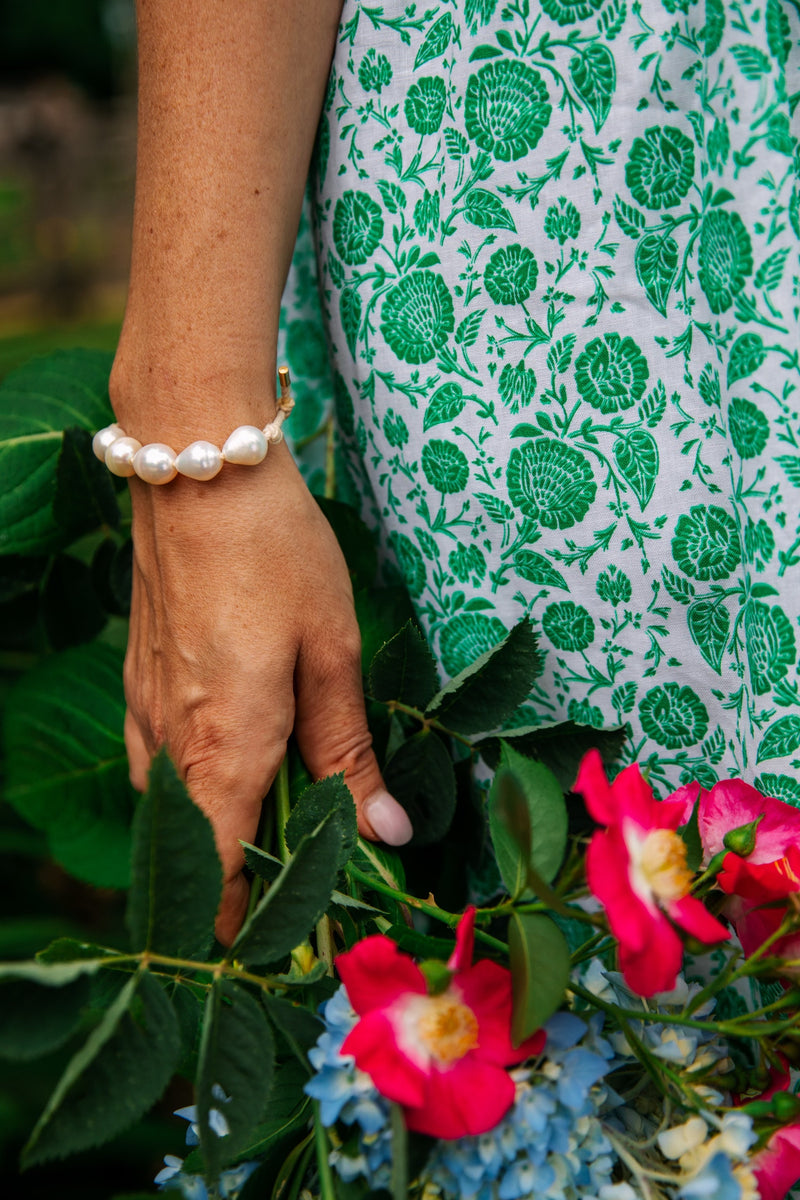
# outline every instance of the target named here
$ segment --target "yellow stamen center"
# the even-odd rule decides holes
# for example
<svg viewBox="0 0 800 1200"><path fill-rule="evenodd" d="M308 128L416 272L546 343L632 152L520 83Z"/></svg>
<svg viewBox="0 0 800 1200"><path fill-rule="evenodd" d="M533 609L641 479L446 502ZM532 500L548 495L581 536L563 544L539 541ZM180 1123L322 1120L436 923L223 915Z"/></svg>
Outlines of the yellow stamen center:
<svg viewBox="0 0 800 1200"><path fill-rule="evenodd" d="M687 850L685 842L675 831L667 829L654 829L647 834L642 845L639 866L645 881L658 899L669 901L680 899L689 892L693 875L687 865Z"/></svg>
<svg viewBox="0 0 800 1200"><path fill-rule="evenodd" d="M444 1065L449 1065L462 1058L471 1050L477 1047L479 1028L476 1016L470 1008L446 993L428 998L424 1012L419 1018L418 1033L429 1052Z"/></svg>

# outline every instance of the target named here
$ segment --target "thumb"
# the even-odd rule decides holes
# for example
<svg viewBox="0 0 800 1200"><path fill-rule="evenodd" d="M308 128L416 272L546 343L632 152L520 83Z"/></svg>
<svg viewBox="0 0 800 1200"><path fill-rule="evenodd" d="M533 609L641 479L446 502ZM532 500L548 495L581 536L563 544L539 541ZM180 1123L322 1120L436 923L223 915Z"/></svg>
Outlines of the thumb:
<svg viewBox="0 0 800 1200"><path fill-rule="evenodd" d="M318 644L312 649L305 645L298 659L295 682L295 733L304 762L314 778L321 778L344 771L345 780L355 799L360 833L369 839L395 846L405 844L414 835L411 823L404 809L390 794L380 773L367 724L361 679L360 640L357 636L329 643L322 654Z"/></svg>

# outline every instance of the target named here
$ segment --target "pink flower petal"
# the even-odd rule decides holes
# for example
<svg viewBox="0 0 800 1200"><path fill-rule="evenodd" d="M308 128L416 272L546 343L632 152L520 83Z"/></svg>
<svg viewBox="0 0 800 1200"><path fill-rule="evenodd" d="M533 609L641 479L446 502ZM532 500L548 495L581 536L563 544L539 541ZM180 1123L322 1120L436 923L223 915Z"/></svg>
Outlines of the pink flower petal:
<svg viewBox="0 0 800 1200"><path fill-rule="evenodd" d="M341 1053L353 1055L357 1066L369 1075L379 1092L389 1099L404 1105L418 1106L425 1103L430 1076L418 1066L399 1048L392 1023L384 1013L374 1011L362 1017L343 1041Z"/></svg>
<svg viewBox="0 0 800 1200"><path fill-rule="evenodd" d="M754 863L751 858L744 859L733 853L728 853L723 861L723 868L718 877L719 886L726 892L760 903L766 903L772 900L785 898L791 893L800 891L800 847L792 846L783 857L768 863Z"/></svg>
<svg viewBox="0 0 800 1200"><path fill-rule="evenodd" d="M433 1070L429 1077L424 1103L405 1109L406 1121L408 1129L440 1138L452 1139L484 1133L493 1128L506 1114L514 1101L515 1087L508 1073L497 1066L482 1061L470 1053L446 1071Z"/></svg>
<svg viewBox="0 0 800 1200"><path fill-rule="evenodd" d="M627 849L621 835L617 829L595 832L586 853L587 882L591 891L604 905L613 934L634 953L640 952L650 942L655 911L648 908L633 891L629 879L629 858Z"/></svg>
<svg viewBox="0 0 800 1200"><path fill-rule="evenodd" d="M472 962L474 947L474 923L476 910L474 906L469 906L465 911L458 924L456 931L456 945L447 965L450 970L459 972L469 968Z"/></svg>
<svg viewBox="0 0 800 1200"><path fill-rule="evenodd" d="M502 1066L509 1066L541 1052L546 1039L543 1031L538 1031L515 1049L511 1040L512 995L510 972L498 964L484 958L459 975L452 985L463 1001L474 1012L479 1024L479 1037L478 1046L473 1054L483 1060Z"/></svg>
<svg viewBox="0 0 800 1200"><path fill-rule="evenodd" d="M409 956L400 952L392 939L376 934L356 943L353 948L336 958L336 968L345 986L353 1008L361 1016L374 1010L387 1007L405 993L426 994L427 988L422 972Z"/></svg>
<svg viewBox="0 0 800 1200"><path fill-rule="evenodd" d="M599 823L606 825L613 824L618 818L617 805L607 778L600 753L596 748L592 748L584 756L580 764L574 788L583 798L590 815Z"/></svg>
<svg viewBox="0 0 800 1200"><path fill-rule="evenodd" d="M634 952L622 941L619 947L619 963L626 985L641 997L649 997L661 992L671 991L674 987L683 961L683 947L680 937L663 914L659 913L652 926L651 939L644 949Z"/></svg>
<svg viewBox="0 0 800 1200"><path fill-rule="evenodd" d="M800 810L779 800L765 796L739 778L717 783L711 790L703 795L699 812L699 827L706 861L724 849L723 839L726 833L753 821L763 813L763 818L757 827L755 848L747 861L758 864L770 862L784 856L790 846L800 840Z"/></svg>
<svg viewBox="0 0 800 1200"><path fill-rule="evenodd" d="M688 896L668 904L667 911L671 919L687 933L702 943L710 945L730 938L730 931L710 913L699 899Z"/></svg>
<svg viewBox="0 0 800 1200"><path fill-rule="evenodd" d="M800 1121L778 1130L773 1134L765 1148L753 1158L752 1163L760 1200L784 1200L793 1184L800 1178Z"/></svg>

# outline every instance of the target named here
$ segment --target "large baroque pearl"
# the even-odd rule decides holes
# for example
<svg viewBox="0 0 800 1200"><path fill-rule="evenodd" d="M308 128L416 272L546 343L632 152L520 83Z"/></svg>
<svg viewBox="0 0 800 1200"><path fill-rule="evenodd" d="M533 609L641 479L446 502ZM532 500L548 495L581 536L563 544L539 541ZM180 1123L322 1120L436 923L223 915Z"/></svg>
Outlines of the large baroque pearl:
<svg viewBox="0 0 800 1200"><path fill-rule="evenodd" d="M145 482L156 485L166 484L174 479L177 473L174 450L166 444L160 443L151 443L142 447L135 455L133 459L133 465L136 475Z"/></svg>
<svg viewBox="0 0 800 1200"><path fill-rule="evenodd" d="M176 458L175 465L179 473L189 478L200 481L206 481L215 477L219 472L222 466L222 455L220 449L215 445L207 441L200 440L192 443L181 452Z"/></svg>
<svg viewBox="0 0 800 1200"><path fill-rule="evenodd" d="M94 436L92 442L92 446L94 454L101 462L105 462L106 453L114 441L125 436L124 430L118 424L114 423L98 431Z"/></svg>
<svg viewBox="0 0 800 1200"><path fill-rule="evenodd" d="M107 467L113 474L123 477L128 477L136 474L133 462L134 457L142 447L139 441L131 437L124 436L115 439L106 451L104 460Z"/></svg>
<svg viewBox="0 0 800 1200"><path fill-rule="evenodd" d="M267 454L268 446L267 440L261 430L256 427L248 425L244 425L235 429L227 439L222 449L222 456L226 462L238 465L256 465L262 462Z"/></svg>

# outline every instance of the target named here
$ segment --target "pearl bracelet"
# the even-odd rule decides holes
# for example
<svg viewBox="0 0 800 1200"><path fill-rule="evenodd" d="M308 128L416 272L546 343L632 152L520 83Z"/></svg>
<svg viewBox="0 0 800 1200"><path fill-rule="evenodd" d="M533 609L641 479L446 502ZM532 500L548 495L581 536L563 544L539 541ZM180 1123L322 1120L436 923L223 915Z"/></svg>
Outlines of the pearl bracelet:
<svg viewBox="0 0 800 1200"><path fill-rule="evenodd" d="M204 440L195 441L178 454L165 443L151 443L144 445L134 438L127 435L120 425L115 423L94 434L92 445L95 456L115 475L123 477L137 476L145 482L156 485L167 484L179 474L198 481L211 480L218 474L225 462L238 465L257 465L265 459L270 443L277 444L283 439L282 425L294 406L288 367L281 367L278 371L281 391L275 418L262 429L248 425L237 427L226 440L222 448Z"/></svg>

